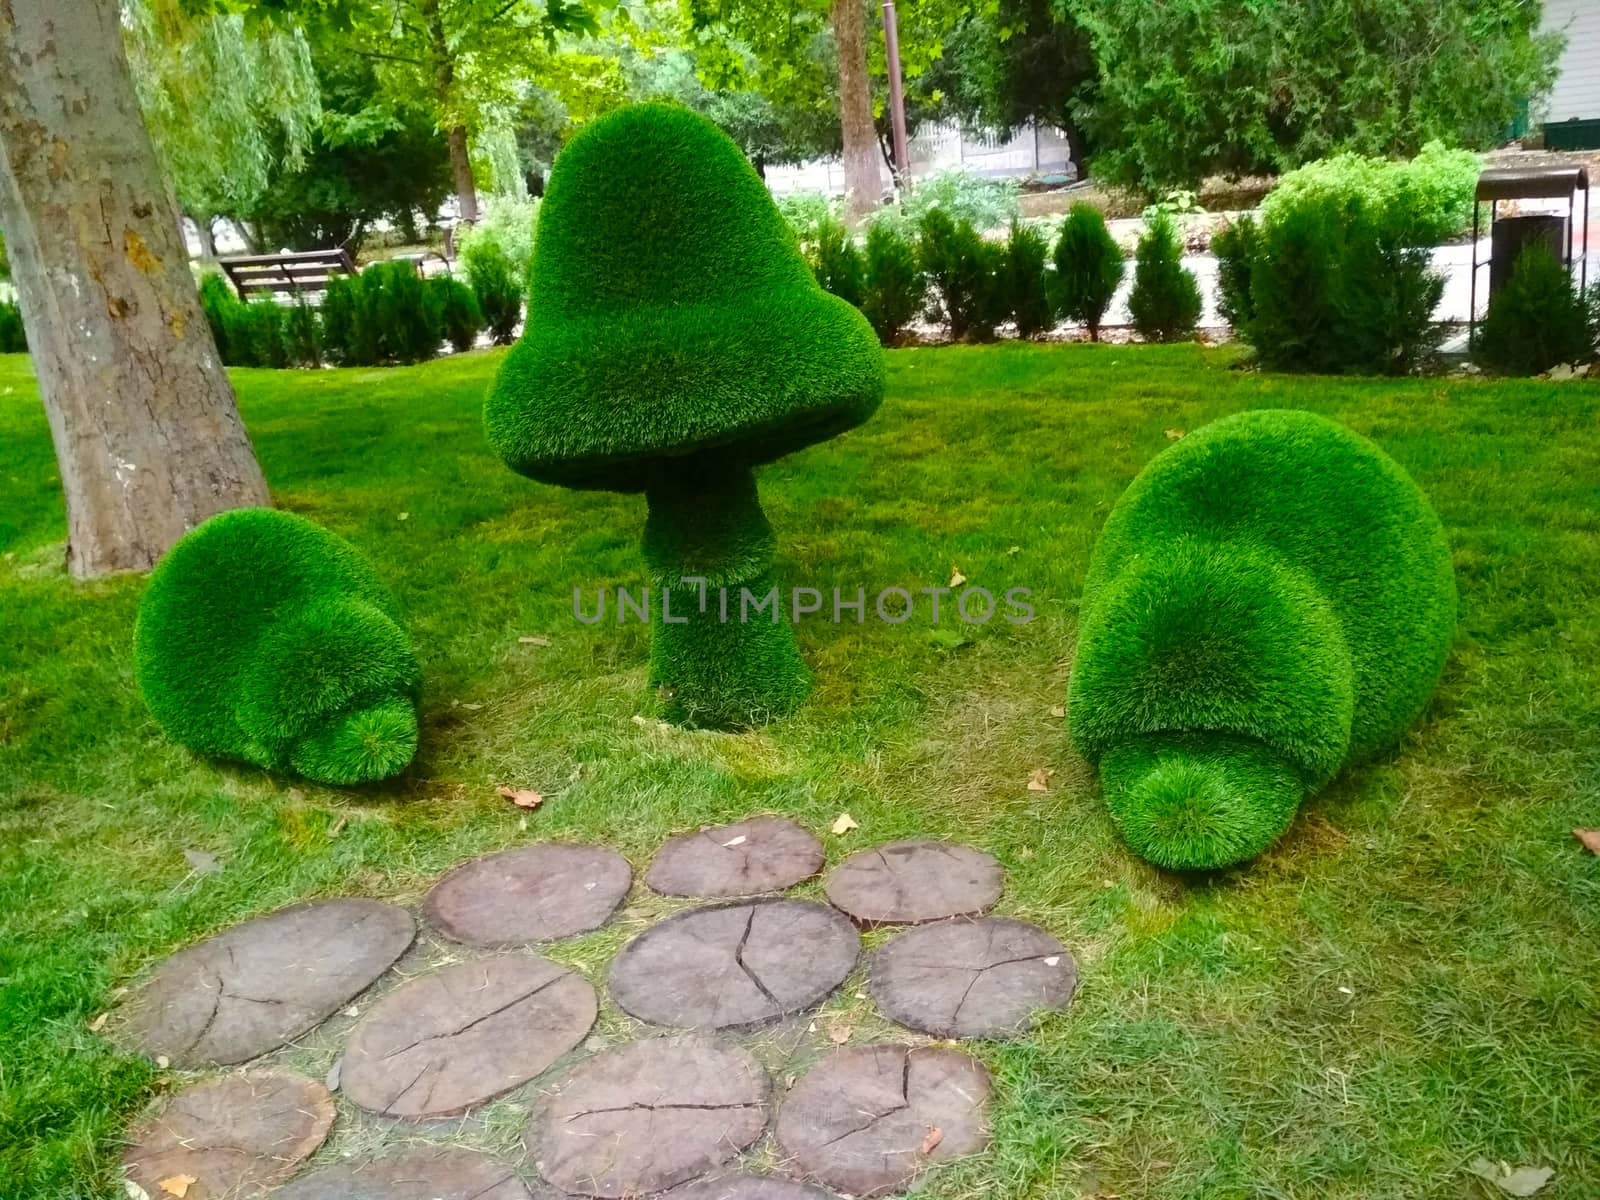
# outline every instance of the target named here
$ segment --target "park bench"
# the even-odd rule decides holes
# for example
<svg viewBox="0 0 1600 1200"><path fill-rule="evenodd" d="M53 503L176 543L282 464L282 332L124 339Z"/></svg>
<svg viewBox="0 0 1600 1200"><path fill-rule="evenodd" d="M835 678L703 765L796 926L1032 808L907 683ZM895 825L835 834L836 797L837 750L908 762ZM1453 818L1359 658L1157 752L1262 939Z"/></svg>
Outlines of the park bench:
<svg viewBox="0 0 1600 1200"><path fill-rule="evenodd" d="M217 260L241 299L249 299L252 293L287 293L297 296L320 295L335 277L356 274L356 266L347 250L335 249L228 257Z"/></svg>

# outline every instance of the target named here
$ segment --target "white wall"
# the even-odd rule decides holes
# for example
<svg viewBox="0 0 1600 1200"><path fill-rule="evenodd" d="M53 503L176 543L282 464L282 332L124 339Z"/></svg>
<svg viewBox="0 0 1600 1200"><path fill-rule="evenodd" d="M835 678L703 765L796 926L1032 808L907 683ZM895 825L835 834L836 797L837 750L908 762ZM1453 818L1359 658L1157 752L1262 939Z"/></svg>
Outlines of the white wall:
<svg viewBox="0 0 1600 1200"><path fill-rule="evenodd" d="M1560 73L1550 95L1545 120L1553 123L1573 119L1600 119L1600 0L1544 0L1543 28L1565 34L1568 42L1560 63Z"/></svg>
<svg viewBox="0 0 1600 1200"><path fill-rule="evenodd" d="M945 168L960 168L984 176L1013 176L1039 174L1068 175L1071 171L1066 137L1050 127L1026 128L1007 141L966 137L954 124L924 127L910 143L911 173L915 179ZM838 194L844 189L843 167L837 159L820 159L793 166L769 166L766 171L767 186L778 195L804 190ZM885 191L892 185L892 178L886 166L880 171Z"/></svg>

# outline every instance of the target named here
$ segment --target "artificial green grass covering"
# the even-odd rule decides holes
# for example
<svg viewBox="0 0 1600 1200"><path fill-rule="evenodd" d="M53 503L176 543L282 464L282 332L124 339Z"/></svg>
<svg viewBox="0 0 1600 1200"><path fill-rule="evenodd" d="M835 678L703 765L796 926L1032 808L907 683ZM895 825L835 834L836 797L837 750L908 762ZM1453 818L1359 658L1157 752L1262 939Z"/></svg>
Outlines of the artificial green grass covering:
<svg viewBox="0 0 1600 1200"><path fill-rule="evenodd" d="M640 105L618 110L587 127L559 154L540 207L527 329L499 373L484 410L489 441L513 469L548 483L638 492L675 467L672 458L707 448L732 448L750 465L766 462L861 423L880 403L885 375L876 337L859 311L819 289L765 187L735 144L704 118L668 105Z"/></svg>
<svg viewBox="0 0 1600 1200"><path fill-rule="evenodd" d="M1211 869L1254 857L1286 829L1302 795L1325 785L1343 768L1393 743L1424 708L1439 678L1455 628L1456 595L1449 549L1436 514L1408 475L1372 443L1322 417L1290 410L1259 410L1228 417L1184 438L1151 462L1118 501L1101 534L1088 569L1071 691L1071 734L1077 749L1100 766L1107 801L1129 845L1158 866Z"/></svg>
<svg viewBox="0 0 1600 1200"><path fill-rule="evenodd" d="M134 644L139 687L152 714L171 737L195 751L301 774L318 782L345 785L385 778L402 770L415 754L420 673L392 595L367 562L349 543L306 519L272 509L243 509L216 515L181 539L155 569L140 606Z"/></svg>

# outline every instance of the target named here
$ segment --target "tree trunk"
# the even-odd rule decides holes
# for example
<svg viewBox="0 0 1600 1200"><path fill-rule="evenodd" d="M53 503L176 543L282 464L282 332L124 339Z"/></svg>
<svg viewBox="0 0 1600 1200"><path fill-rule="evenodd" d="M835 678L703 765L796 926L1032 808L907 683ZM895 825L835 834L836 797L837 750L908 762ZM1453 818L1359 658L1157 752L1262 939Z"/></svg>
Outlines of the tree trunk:
<svg viewBox="0 0 1600 1200"><path fill-rule="evenodd" d="M423 0L422 11L427 27L434 72L435 100L441 113L455 112L455 53L450 45L444 25L439 0ZM447 136L452 175L457 197L460 222L474 224L479 218L478 197L470 160L468 130L459 119L451 119L448 125Z"/></svg>
<svg viewBox="0 0 1600 1200"><path fill-rule="evenodd" d="M201 250L201 257L206 263L214 262L218 256L215 237L214 218L205 216L195 216L191 218L195 225Z"/></svg>
<svg viewBox="0 0 1600 1200"><path fill-rule="evenodd" d="M450 128L448 137L451 165L458 203L460 221L471 224L478 220L479 210L476 188L470 160L467 128L461 124Z"/></svg>
<svg viewBox="0 0 1600 1200"><path fill-rule="evenodd" d="M198 298L174 211L134 94L122 45L118 0L0 0L0 214L66 496L69 570L79 578L150 567L183 532L218 511L270 501Z"/></svg>
<svg viewBox="0 0 1600 1200"><path fill-rule="evenodd" d="M838 54L841 126L846 187L846 216L853 224L878 206L882 191L876 132L873 119L866 50L866 26L864 0L832 0L830 17Z"/></svg>

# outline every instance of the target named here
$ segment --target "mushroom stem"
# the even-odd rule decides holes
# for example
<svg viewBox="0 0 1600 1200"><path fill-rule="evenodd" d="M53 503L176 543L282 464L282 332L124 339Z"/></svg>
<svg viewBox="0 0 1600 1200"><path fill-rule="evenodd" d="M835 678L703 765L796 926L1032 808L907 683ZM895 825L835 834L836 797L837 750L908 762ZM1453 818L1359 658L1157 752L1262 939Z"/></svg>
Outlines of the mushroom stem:
<svg viewBox="0 0 1600 1200"><path fill-rule="evenodd" d="M660 689L668 719L689 725L714 728L743 728L788 714L806 697L810 682L771 571L775 543L748 464L720 454L701 454L675 462L671 475L647 488L648 513L642 547L658 596L652 607L651 686Z"/></svg>

